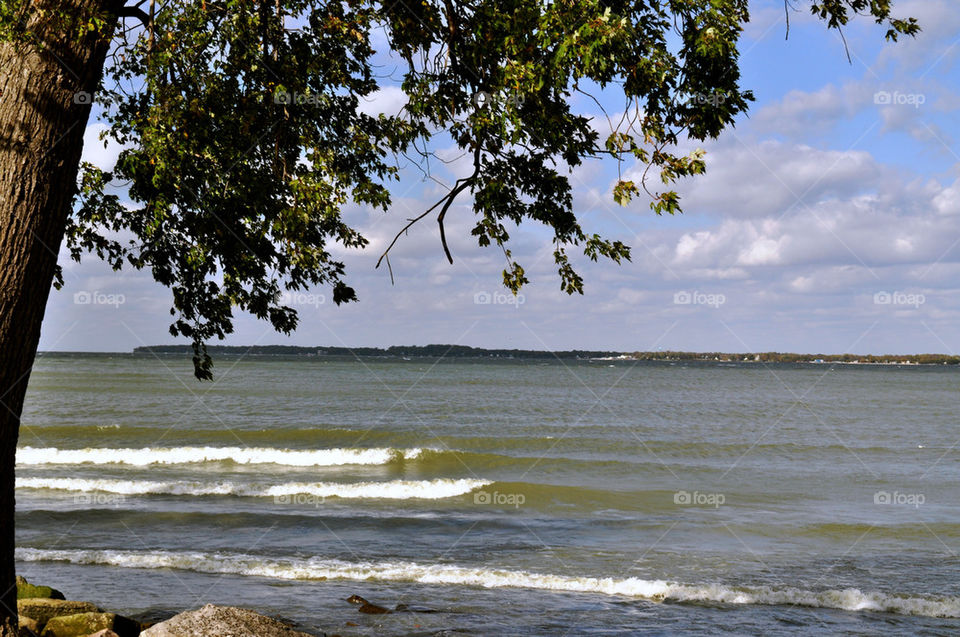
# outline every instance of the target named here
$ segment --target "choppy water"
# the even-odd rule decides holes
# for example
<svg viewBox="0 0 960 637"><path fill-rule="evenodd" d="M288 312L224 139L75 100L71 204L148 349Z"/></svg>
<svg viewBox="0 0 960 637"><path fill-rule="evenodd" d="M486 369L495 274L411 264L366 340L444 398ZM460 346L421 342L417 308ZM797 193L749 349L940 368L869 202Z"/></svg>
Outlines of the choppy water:
<svg viewBox="0 0 960 637"><path fill-rule="evenodd" d="M960 629L960 530L957 404L960 370L941 368L715 365L296 359L220 359L215 383L197 384L186 359L119 356L44 355L33 372L18 454L18 569L28 577L128 614L175 611L209 602L238 604L297 620L304 629L345 635L518 634L956 634ZM387 607L403 602L439 612L365 616L342 600L354 592Z"/></svg>

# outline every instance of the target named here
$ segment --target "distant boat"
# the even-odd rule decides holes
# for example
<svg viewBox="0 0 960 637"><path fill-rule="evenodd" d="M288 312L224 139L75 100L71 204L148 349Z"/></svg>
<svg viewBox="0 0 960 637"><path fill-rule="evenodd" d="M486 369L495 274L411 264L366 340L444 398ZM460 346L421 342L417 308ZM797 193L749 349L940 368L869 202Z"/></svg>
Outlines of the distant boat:
<svg viewBox="0 0 960 637"><path fill-rule="evenodd" d="M403 355L402 360L407 361L413 360L409 357L404 356Z"/></svg>

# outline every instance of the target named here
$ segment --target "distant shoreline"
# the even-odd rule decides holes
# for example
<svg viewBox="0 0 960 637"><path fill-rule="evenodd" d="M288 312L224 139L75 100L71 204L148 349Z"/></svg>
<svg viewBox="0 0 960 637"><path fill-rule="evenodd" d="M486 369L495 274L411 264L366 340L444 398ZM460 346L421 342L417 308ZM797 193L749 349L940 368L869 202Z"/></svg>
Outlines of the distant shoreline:
<svg viewBox="0 0 960 637"><path fill-rule="evenodd" d="M960 365L960 356L940 354L886 354L882 355L832 354L808 354L769 352L732 353L667 351L647 352L625 352L594 350L565 350L561 351L477 348L460 345L435 344L423 346L392 346L388 348L309 347L276 345L254 346L233 346L213 345L207 348L211 355L273 356L318 358L331 357L426 358L511 359L538 359L589 360L609 362L628 361L760 363L790 363L868 365ZM161 354L192 355L192 348L188 345L158 345L133 348L133 354Z"/></svg>

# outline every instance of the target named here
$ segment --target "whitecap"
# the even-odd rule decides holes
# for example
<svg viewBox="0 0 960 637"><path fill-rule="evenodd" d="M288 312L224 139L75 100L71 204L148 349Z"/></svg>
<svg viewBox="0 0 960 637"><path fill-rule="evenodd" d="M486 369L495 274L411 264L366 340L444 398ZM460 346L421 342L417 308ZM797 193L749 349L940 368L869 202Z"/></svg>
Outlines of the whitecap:
<svg viewBox="0 0 960 637"><path fill-rule="evenodd" d="M686 584L637 578L612 578L538 573L521 570L439 564L423 564L406 561L354 562L316 557L308 559L267 559L252 555L211 552L166 551L143 552L124 550L68 550L17 548L15 559L28 562L51 561L147 569L174 568L206 573L269 577L288 580L340 579L362 581L396 581L495 588L521 588L610 595L659 601L694 602L716 602L729 604L794 605L857 611L867 610L936 617L960 617L960 597L921 597L864 591L854 588L839 590L810 591L789 587L747 586L737 587L721 584Z"/></svg>

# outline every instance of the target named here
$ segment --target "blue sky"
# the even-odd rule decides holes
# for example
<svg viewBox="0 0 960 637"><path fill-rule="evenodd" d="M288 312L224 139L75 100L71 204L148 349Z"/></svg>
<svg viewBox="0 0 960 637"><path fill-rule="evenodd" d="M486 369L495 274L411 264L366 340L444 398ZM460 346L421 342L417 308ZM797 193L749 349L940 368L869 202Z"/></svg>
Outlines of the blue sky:
<svg viewBox="0 0 960 637"><path fill-rule="evenodd" d="M960 157L957 153L959 93L955 70L960 49L960 12L947 0L894 1L895 14L917 16L924 31L915 39L888 45L872 23L862 20L845 31L853 63L848 63L840 38L807 15L805 1L791 15L790 39L786 41L782 1L751 2L753 16L742 46L743 85L758 96L749 114L718 140L706 143L708 174L680 185L685 211L681 217L655 217L642 198L624 208L612 203L613 165L593 162L574 172L575 202L586 228L633 246L633 262L622 265L581 263L586 295L570 297L560 292L547 235L533 226L514 233L514 253L532 280L517 304L501 288L502 254L478 247L469 235L472 213L466 198L447 215L455 264L444 260L434 222L416 226L391 254L396 283L374 266L382 249L410 216L429 207L444 190L408 170L388 214L351 207L344 213L372 242L364 252L342 252L361 302L337 308L324 288L288 299L301 313L300 329L289 339L250 317L239 317L227 344L375 345L444 343L539 349L781 351L879 353L960 352ZM61 254L67 287L50 295L40 346L42 350L127 351L138 345L174 342L168 334L170 293L139 271L115 273L91 256L78 266ZM90 122L84 155L91 161L109 167L117 152L95 141L102 124ZM368 108L394 112L402 106L397 91L387 89ZM452 183L459 169L456 162L438 176ZM583 113L597 108L584 100ZM437 155L452 152L437 144Z"/></svg>

